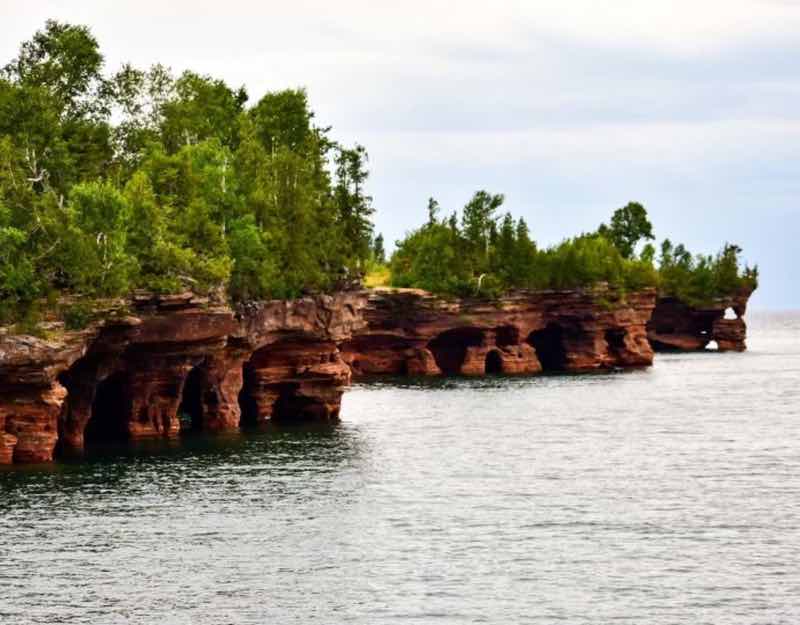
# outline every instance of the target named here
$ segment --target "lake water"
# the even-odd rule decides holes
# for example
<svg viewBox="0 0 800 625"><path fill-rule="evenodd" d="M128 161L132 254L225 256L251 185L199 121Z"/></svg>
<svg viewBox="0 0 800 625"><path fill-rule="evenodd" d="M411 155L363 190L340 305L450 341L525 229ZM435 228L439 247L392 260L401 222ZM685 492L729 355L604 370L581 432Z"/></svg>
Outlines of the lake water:
<svg viewBox="0 0 800 625"><path fill-rule="evenodd" d="M0 472L0 623L328 624L345 623L676 623L795 624L800 622L800 315L753 315L748 353L660 355L650 370L613 374L358 385L345 396L341 425L312 429L290 429L104 452L83 462Z"/></svg>

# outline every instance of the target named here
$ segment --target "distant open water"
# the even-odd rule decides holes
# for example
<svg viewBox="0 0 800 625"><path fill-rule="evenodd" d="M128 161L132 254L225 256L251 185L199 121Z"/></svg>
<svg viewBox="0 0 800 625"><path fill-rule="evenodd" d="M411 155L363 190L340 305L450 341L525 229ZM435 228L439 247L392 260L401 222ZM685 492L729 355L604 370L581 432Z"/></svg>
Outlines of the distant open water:
<svg viewBox="0 0 800 625"><path fill-rule="evenodd" d="M748 353L658 355L654 368L629 373L362 384L345 394L341 425L298 429L107 450L83 462L0 472L0 624L120 623L207 624L465 623L800 624L800 314L753 315Z"/></svg>

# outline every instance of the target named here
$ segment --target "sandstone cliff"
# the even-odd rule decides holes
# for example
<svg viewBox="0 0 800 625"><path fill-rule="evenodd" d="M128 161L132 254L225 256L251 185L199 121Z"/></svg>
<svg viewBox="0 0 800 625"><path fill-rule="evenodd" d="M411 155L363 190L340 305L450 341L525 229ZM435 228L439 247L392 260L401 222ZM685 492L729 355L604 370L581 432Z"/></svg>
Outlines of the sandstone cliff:
<svg viewBox="0 0 800 625"><path fill-rule="evenodd" d="M225 306L211 306L189 294L159 298L145 296L132 301L130 314L113 316L80 332L62 332L57 338L45 340L26 336L0 335L0 463L51 461L57 444L64 453L82 449L86 440L157 436L172 437L186 429L223 430L268 419L297 418L333 419L338 416L340 396L350 379L350 370L340 357L336 345L364 324L360 310L366 300L362 294L345 293L337 295L255 304L236 312Z"/></svg>
<svg viewBox="0 0 800 625"><path fill-rule="evenodd" d="M655 293L649 289L616 302L614 293L602 286L595 289L512 294L495 302L442 299L420 291L364 291L252 304L233 310L186 294L166 297L143 296L133 299L125 309L79 332L58 331L49 340L0 333L0 463L51 461L56 452L68 453L82 450L87 442L146 437L174 437L187 430L221 431L273 420L338 419L341 397L353 374L480 375L487 373L530 374L546 371L585 371L599 368L649 366L654 357L644 329L655 304Z"/></svg>
<svg viewBox="0 0 800 625"><path fill-rule="evenodd" d="M656 303L653 289L631 294L622 301L614 301L614 293L602 286L593 289L513 293L493 302L443 299L418 290L375 290L370 293L364 312L367 329L341 345L342 356L356 375L482 375L486 373L531 374L545 370L579 372L602 368L647 366L652 363L653 353L647 340L645 326Z"/></svg>

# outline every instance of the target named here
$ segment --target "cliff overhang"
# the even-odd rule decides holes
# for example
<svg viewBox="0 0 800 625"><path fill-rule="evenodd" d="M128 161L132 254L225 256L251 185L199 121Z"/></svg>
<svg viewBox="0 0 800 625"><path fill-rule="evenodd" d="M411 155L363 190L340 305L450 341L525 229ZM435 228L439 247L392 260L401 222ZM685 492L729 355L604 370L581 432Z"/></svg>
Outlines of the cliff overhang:
<svg viewBox="0 0 800 625"><path fill-rule="evenodd" d="M222 431L274 421L337 420L343 393L353 376L531 374L553 371L576 372L650 366L654 349L667 345L680 349L701 348L707 340L717 340L721 349L743 349L745 296L700 312L659 299L652 288L622 295L602 284L589 289L511 293L494 301L443 298L418 290L379 289L347 292L283 301L256 302L234 308L210 303L191 294L134 297L123 309L79 331L62 331L47 340L0 331L0 463L49 462L57 453L77 453L94 441L155 437L176 437L189 430ZM739 316L733 324L723 316L730 303ZM662 332L668 323L680 331Z"/></svg>

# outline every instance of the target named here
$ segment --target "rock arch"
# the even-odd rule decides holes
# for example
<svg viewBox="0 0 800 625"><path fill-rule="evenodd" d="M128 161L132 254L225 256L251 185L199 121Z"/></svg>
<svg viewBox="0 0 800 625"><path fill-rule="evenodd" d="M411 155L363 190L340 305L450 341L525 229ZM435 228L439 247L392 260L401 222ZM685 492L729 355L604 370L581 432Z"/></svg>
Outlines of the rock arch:
<svg viewBox="0 0 800 625"><path fill-rule="evenodd" d="M345 364L335 343L297 333L284 336L279 340L257 349L243 366L243 381L239 397L242 426L253 426L272 420L283 423L297 421L338 419L341 396L351 377L350 368Z"/></svg>
<svg viewBox="0 0 800 625"><path fill-rule="evenodd" d="M468 349L481 346L484 341L484 331L478 328L470 327L461 327L442 332L428 343L428 347L432 353L439 369L446 375L457 375L462 373L462 368L466 359Z"/></svg>

